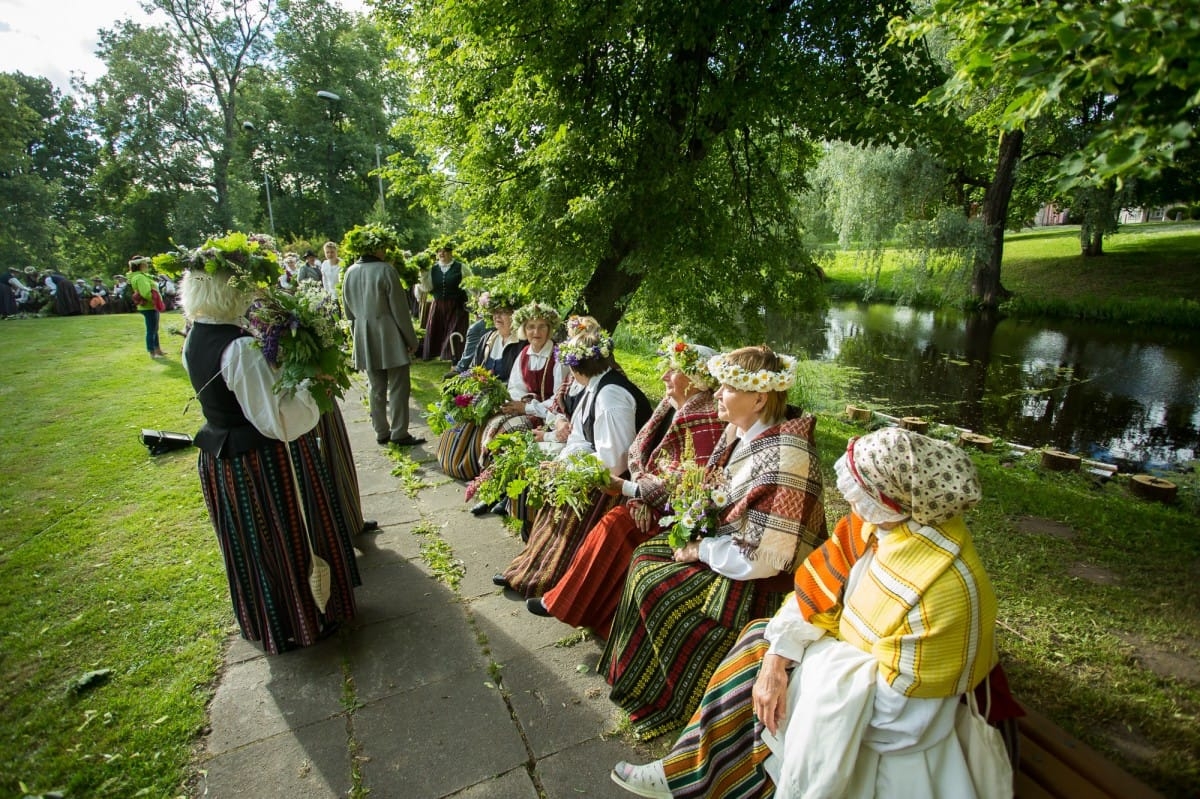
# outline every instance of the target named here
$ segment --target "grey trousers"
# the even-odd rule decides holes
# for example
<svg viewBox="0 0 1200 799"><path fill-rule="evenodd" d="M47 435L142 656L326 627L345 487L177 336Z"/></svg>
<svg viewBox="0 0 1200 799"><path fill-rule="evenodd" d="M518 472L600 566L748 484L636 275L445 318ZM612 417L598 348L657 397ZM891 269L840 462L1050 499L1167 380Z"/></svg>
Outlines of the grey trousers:
<svg viewBox="0 0 1200 799"><path fill-rule="evenodd" d="M386 369L368 369L369 397L370 417L377 439L389 439L393 440L405 437L408 433L409 420L410 366L405 365Z"/></svg>

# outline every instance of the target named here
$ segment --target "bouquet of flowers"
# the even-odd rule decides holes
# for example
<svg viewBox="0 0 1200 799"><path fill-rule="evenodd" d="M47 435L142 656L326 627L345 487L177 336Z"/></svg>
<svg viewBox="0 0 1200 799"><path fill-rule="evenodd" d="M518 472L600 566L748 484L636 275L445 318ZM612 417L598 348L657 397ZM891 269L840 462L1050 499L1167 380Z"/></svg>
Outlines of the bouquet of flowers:
<svg viewBox="0 0 1200 799"><path fill-rule="evenodd" d="M518 431L498 435L486 445L488 450L493 453L491 462L483 472L468 484L464 497L468 501L477 496L483 502L494 503L505 497L516 498L530 483L531 476L536 474L544 456L532 433L528 431Z"/></svg>
<svg viewBox="0 0 1200 799"><path fill-rule="evenodd" d="M589 506L588 499L595 490L605 488L610 484L611 476L607 466L593 453L578 453L561 460L555 460L543 463L529 485L528 501L531 507L539 507L548 504L555 508L556 518L563 508L570 508L577 518L581 518Z"/></svg>
<svg viewBox="0 0 1200 799"><path fill-rule="evenodd" d="M539 447L531 431L500 434L487 445L494 454L492 462L484 472L469 484L466 491L467 502L477 496L482 501L493 503L505 497L516 498L526 490L529 507L538 508L548 503L559 512L563 507L570 508L578 518L588 509L587 500L593 491L608 486L611 479L608 468L593 453L580 453L561 460L545 461L545 454Z"/></svg>
<svg viewBox="0 0 1200 799"><path fill-rule="evenodd" d="M728 503L728 495L724 487L724 473L720 470L709 470L696 462L692 442L689 434L679 467L668 474L666 482L669 488L669 498L665 514L659 521L660 526L667 529L669 545L676 549L683 547L690 541L715 535L718 526L720 510Z"/></svg>
<svg viewBox="0 0 1200 799"><path fill-rule="evenodd" d="M440 401L428 404L426 417L433 433L438 435L462 423L469 422L480 425L498 412L501 406L510 399L507 385L485 368L478 366L448 379L441 386Z"/></svg>
<svg viewBox="0 0 1200 799"><path fill-rule="evenodd" d="M276 385L276 391L293 393L298 390L308 390L312 395L323 413L331 410L334 402L350 385L351 364L347 349L345 332L337 317L335 301L325 293L319 282L304 282L293 293L274 286L265 289L247 311L247 325L268 363L280 370L280 379Z"/></svg>

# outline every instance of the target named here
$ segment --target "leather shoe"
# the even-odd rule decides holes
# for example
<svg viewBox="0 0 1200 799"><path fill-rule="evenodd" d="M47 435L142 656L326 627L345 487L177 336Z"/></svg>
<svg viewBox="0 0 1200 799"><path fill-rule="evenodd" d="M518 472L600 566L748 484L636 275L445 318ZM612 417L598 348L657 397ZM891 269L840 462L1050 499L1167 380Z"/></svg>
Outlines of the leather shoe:
<svg viewBox="0 0 1200 799"><path fill-rule="evenodd" d="M526 606L530 613L540 617L552 617L551 613L545 606L540 597L526 599Z"/></svg>
<svg viewBox="0 0 1200 799"><path fill-rule="evenodd" d="M493 513L505 518L508 514L507 505L507 499L502 499L493 505L490 510Z"/></svg>
<svg viewBox="0 0 1200 799"><path fill-rule="evenodd" d="M377 443L380 445L385 446L389 444L389 437L385 435L386 436L377 436Z"/></svg>
<svg viewBox="0 0 1200 799"><path fill-rule="evenodd" d="M364 520L362 525L361 532L364 533L372 532L378 530L380 524L375 520Z"/></svg>
<svg viewBox="0 0 1200 799"><path fill-rule="evenodd" d="M492 580L493 584L499 587L510 588L504 573L497 573L493 575Z"/></svg>
<svg viewBox="0 0 1200 799"><path fill-rule="evenodd" d="M391 439L391 443L400 446L413 446L426 443L426 439L420 437L416 437L410 434L406 434L405 436L399 438Z"/></svg>
<svg viewBox="0 0 1200 799"><path fill-rule="evenodd" d="M486 515L492 511L492 506L488 502L480 502L475 504L470 510L473 515L478 516Z"/></svg>

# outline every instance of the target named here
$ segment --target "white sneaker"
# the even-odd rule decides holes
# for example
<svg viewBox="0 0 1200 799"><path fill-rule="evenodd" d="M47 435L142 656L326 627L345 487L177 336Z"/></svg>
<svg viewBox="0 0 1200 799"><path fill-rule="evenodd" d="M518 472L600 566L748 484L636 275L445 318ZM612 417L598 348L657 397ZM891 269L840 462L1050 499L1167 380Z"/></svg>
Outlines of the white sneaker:
<svg viewBox="0 0 1200 799"><path fill-rule="evenodd" d="M629 792L650 799L671 799L672 795L670 791L661 759L639 766L622 761L615 765L610 775L615 783Z"/></svg>

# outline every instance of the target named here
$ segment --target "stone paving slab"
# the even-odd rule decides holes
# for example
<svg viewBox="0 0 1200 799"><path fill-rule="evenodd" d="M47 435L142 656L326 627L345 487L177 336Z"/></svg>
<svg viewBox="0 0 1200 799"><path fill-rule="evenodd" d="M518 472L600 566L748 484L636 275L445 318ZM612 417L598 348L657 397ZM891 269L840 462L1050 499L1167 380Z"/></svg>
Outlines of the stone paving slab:
<svg viewBox="0 0 1200 799"><path fill-rule="evenodd" d="M524 544L494 516L471 516L461 484L444 478L433 463L434 436L415 423L412 430L430 443L402 451L424 465L420 476L431 484L410 498L402 489L386 449L376 445L364 406L355 393L342 403L358 469L364 516L380 522L379 531L355 537L363 585L355 591L360 613L333 637L305 650L269 657L234 633L210 710L210 732L203 742L196 796L306 799L370 794L371 799L555 799L626 796L607 776L618 759L648 760L646 748L611 737L622 715L607 699L608 687L594 671L602 645L559 621L530 615L521 596L492 586L491 575L504 569ZM413 530L430 530L452 548L464 571L457 590L439 581L421 556L421 544L429 538Z"/></svg>

